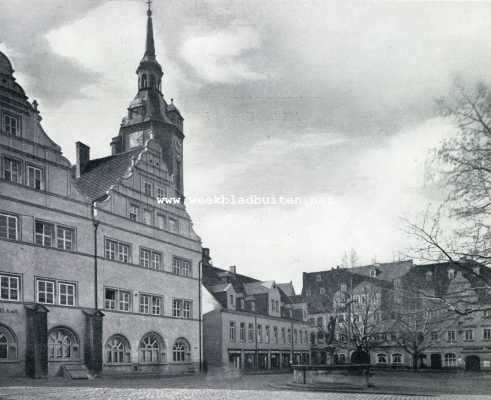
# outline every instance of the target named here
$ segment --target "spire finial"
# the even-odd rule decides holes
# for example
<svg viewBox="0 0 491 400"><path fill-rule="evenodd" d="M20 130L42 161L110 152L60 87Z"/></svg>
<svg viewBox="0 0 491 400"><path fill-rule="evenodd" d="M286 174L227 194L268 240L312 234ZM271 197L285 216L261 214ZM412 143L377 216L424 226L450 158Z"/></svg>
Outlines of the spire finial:
<svg viewBox="0 0 491 400"><path fill-rule="evenodd" d="M147 4L148 7L147 12L148 19L147 17L147 34L146 41L145 56L155 59L155 49L153 29L152 18L152 9L151 11L152 0L147 0L146 4Z"/></svg>

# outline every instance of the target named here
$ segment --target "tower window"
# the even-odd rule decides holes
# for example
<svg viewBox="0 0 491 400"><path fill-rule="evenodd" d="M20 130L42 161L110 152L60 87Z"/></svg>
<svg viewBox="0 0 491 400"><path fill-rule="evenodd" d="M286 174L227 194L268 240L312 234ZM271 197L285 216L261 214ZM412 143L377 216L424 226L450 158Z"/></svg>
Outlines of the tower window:
<svg viewBox="0 0 491 400"><path fill-rule="evenodd" d="M147 79L147 75L145 74L143 74L141 78L141 87L142 89L147 87L148 82Z"/></svg>

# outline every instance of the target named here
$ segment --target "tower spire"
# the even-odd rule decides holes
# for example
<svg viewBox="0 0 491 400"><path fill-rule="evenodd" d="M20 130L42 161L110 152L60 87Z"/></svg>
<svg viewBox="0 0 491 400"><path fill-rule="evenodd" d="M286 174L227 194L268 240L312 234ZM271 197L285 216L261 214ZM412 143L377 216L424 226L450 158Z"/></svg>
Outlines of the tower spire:
<svg viewBox="0 0 491 400"><path fill-rule="evenodd" d="M152 15L152 10L151 8L152 2L151 0L147 0L147 25L146 40L145 57L155 59L155 48L153 28Z"/></svg>

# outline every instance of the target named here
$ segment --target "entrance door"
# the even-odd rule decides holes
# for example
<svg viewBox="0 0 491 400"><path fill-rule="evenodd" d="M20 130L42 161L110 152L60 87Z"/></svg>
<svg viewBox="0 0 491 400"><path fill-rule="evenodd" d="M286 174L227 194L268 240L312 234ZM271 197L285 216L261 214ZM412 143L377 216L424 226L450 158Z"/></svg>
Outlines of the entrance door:
<svg viewBox="0 0 491 400"><path fill-rule="evenodd" d="M431 359L430 357L431 363L431 368L434 369L441 369L442 367L442 359L441 354L431 354Z"/></svg>
<svg viewBox="0 0 491 400"><path fill-rule="evenodd" d="M241 358L240 354L229 354L229 364L231 368L240 369L241 367Z"/></svg>
<svg viewBox="0 0 491 400"><path fill-rule="evenodd" d="M465 370L468 371L480 371L480 359L479 357L474 355L470 355L465 358Z"/></svg>

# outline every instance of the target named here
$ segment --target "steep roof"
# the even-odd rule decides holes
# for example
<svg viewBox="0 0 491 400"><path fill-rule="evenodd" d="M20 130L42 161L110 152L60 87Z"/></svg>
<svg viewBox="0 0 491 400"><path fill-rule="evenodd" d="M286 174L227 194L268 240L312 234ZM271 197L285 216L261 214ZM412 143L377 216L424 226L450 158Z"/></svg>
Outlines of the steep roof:
<svg viewBox="0 0 491 400"><path fill-rule="evenodd" d="M78 189L90 199L94 200L108 193L112 186L117 185L121 179L128 178L131 174L132 168L139 157L141 153L145 151L144 147L138 147L127 152L114 155L89 161L81 176L76 182Z"/></svg>
<svg viewBox="0 0 491 400"><path fill-rule="evenodd" d="M288 297L292 297L295 296L295 290L293 285L292 282L287 282L289 283L278 283L277 285Z"/></svg>

